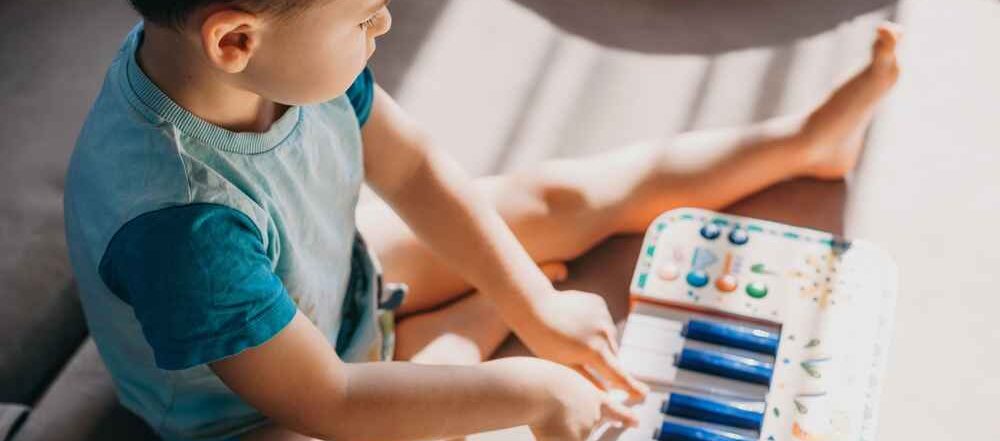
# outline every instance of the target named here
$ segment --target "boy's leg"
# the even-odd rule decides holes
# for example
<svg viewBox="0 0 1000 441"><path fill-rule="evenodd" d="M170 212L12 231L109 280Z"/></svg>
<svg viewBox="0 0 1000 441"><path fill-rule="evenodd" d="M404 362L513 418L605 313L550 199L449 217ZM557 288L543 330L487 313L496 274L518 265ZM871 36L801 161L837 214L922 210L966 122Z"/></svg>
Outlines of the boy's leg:
<svg viewBox="0 0 1000 441"><path fill-rule="evenodd" d="M478 180L482 196L489 198L536 262L563 262L574 258L613 234L640 232L660 213L673 207L688 206L719 209L775 183L801 176L834 179L842 177L854 167L860 153L862 138L877 103L894 83L898 74L894 52L897 34L888 28L882 28L874 46L871 64L831 94L825 102L807 117L775 120L745 128L689 133L670 140L650 142L589 157L549 161L530 169ZM408 283L411 291L400 312L402 316L439 307L469 290L471 286L448 268L409 231L405 224L384 205L375 204L360 208L357 224L382 261L387 281Z"/></svg>

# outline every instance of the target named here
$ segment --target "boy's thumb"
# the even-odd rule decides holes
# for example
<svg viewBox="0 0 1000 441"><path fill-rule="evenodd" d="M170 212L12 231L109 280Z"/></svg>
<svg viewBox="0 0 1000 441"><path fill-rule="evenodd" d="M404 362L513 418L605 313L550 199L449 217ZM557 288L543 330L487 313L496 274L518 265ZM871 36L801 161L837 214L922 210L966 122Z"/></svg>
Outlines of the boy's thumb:
<svg viewBox="0 0 1000 441"><path fill-rule="evenodd" d="M549 263L540 264L540 269L551 282L564 282L568 277L568 268L564 262L551 262Z"/></svg>

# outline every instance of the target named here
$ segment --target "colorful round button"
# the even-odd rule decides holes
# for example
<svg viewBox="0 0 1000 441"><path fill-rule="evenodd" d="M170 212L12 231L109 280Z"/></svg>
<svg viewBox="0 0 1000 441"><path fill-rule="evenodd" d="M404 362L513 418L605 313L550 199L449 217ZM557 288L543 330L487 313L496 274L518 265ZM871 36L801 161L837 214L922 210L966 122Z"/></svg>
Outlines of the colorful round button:
<svg viewBox="0 0 1000 441"><path fill-rule="evenodd" d="M766 297L768 294L768 286L758 282L754 282L747 285L746 290L747 295L753 298L760 299Z"/></svg>
<svg viewBox="0 0 1000 441"><path fill-rule="evenodd" d="M661 266L660 267L657 273L660 278L667 281L671 281L676 280L679 276L680 270L677 265L671 262L672 263L666 263Z"/></svg>
<svg viewBox="0 0 1000 441"><path fill-rule="evenodd" d="M700 233L704 238L710 240L714 240L718 238L721 234L721 230L719 226L713 223L707 223L701 228Z"/></svg>
<svg viewBox="0 0 1000 441"><path fill-rule="evenodd" d="M716 280L715 286L720 292L724 292L728 293L736 290L738 286L738 281L734 275L730 274L726 274Z"/></svg>
<svg viewBox="0 0 1000 441"><path fill-rule="evenodd" d="M749 240L749 236L746 230L738 228L734 228L729 235L729 240L732 244L737 245L742 245L746 244Z"/></svg>
<svg viewBox="0 0 1000 441"><path fill-rule="evenodd" d="M687 273L686 280L688 284L694 287L699 288L706 286L709 282L709 278L708 274L704 271L698 270Z"/></svg>

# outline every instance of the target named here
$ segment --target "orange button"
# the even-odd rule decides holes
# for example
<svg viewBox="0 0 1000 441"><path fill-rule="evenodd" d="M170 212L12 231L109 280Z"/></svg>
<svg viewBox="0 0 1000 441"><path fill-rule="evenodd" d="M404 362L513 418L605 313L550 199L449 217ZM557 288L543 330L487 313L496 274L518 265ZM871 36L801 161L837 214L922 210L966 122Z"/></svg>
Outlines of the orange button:
<svg viewBox="0 0 1000 441"><path fill-rule="evenodd" d="M717 279L716 284L715 283L717 289L722 292L732 292L736 290L738 283L736 277L731 274L727 274Z"/></svg>

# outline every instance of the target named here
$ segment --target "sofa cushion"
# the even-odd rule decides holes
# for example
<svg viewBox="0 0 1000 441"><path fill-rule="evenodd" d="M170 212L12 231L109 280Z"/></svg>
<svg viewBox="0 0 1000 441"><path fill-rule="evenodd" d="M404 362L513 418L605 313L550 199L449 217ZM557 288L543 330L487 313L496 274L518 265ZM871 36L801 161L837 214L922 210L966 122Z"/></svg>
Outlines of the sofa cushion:
<svg viewBox="0 0 1000 441"><path fill-rule="evenodd" d="M0 258L0 365L0 402L33 403L87 335L83 318L72 284L63 233L62 194L65 165L84 117L97 91L106 68L126 32L137 21L126 2L87 0L68 2L9 0L0 3L0 94L0 133L4 158L0 164L0 242L5 246Z"/></svg>
<svg viewBox="0 0 1000 441"><path fill-rule="evenodd" d="M114 391L111 378L102 361L93 340L87 339L52 385L45 393L15 436L14 441L49 441L126 440L142 441L158 439L150 428L141 420L120 405Z"/></svg>

